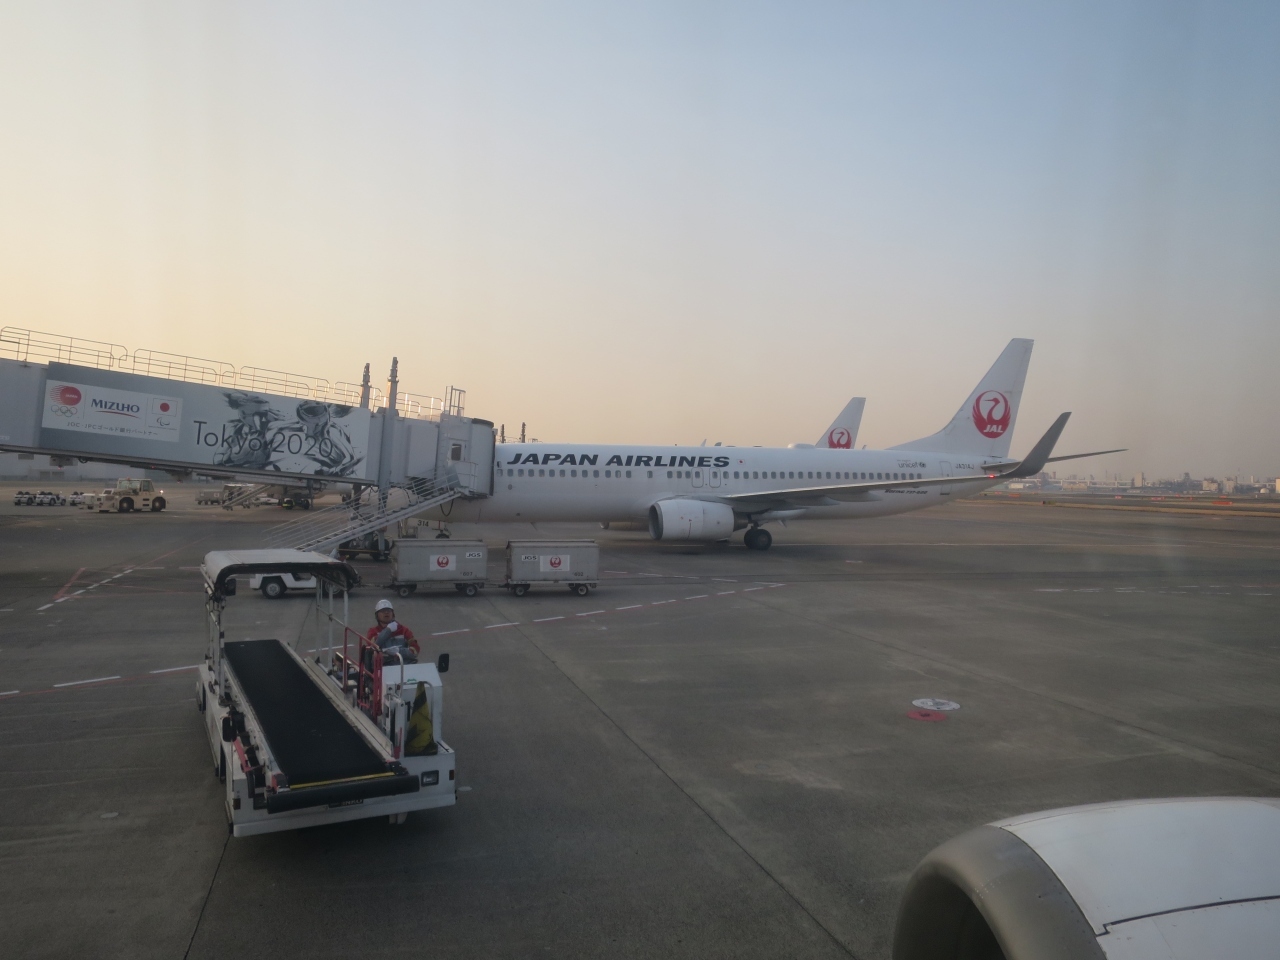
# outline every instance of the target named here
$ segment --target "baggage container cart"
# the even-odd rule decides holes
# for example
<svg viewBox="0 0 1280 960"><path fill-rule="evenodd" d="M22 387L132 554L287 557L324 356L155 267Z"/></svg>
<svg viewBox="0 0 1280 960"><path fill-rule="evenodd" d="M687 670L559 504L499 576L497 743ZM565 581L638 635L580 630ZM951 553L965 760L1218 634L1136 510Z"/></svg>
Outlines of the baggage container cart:
<svg viewBox="0 0 1280 960"><path fill-rule="evenodd" d="M594 540L518 540L508 542L506 554L506 578L504 584L516 597L524 596L533 584L563 584L580 596L586 596L589 590L598 586L599 548Z"/></svg>
<svg viewBox="0 0 1280 960"><path fill-rule="evenodd" d="M197 675L196 704L203 717L216 775L225 783L225 809L230 833L239 837L379 816L402 824L409 813L456 803L455 753L441 738L442 674L448 670L448 653L435 662L406 664L398 653L389 655L344 622L349 589L360 580L355 570L342 560L297 550L247 550L209 553L203 566L210 646ZM314 633L289 644L276 639L226 640L223 613L237 580L284 572L297 579L316 579ZM341 597L342 616L334 615L335 594Z"/></svg>
<svg viewBox="0 0 1280 960"><path fill-rule="evenodd" d="M403 539L397 541L391 551L393 566L392 588L402 597L407 597L420 588L452 585L462 594L473 598L483 588L487 575L488 551L483 541L440 539L425 540Z"/></svg>

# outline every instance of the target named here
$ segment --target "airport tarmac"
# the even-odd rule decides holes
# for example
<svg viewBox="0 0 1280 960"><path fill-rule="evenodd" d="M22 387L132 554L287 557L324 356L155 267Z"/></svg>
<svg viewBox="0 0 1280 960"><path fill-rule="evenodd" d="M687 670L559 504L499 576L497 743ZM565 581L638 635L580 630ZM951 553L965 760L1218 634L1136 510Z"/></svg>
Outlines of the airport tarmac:
<svg viewBox="0 0 1280 960"><path fill-rule="evenodd" d="M171 511L131 516L11 505L13 488L0 489L0 954L18 957L829 957L888 958L898 897L915 863L936 844L983 822L1039 809L1120 798L1279 793L1280 523L1270 518L1073 509L981 499L896 518L776 527L773 550L653 544L645 534L543 524L533 537L590 536L602 543L602 583L587 599L548 590L517 599L492 586L475 599L437 593L397 601L397 613L422 639L426 656L449 651L442 735L458 752L458 805L414 815L401 827L374 820L255 838L229 839L189 670L206 647L199 566L206 550L258 546L265 527L288 516L274 507L227 514L170 491ZM297 638L309 603L305 595L271 602L245 590L229 607L232 635ZM352 596L355 625L370 624L379 589L366 585ZM530 534L529 526L479 528L491 545ZM959 710L918 713L919 698L954 700ZM390 571L361 563L369 582Z"/></svg>

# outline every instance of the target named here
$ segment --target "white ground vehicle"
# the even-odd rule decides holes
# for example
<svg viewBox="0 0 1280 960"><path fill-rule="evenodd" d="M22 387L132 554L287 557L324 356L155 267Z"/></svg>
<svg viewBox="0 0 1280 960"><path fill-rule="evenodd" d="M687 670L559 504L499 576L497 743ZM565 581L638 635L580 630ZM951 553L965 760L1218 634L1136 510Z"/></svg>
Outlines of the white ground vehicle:
<svg viewBox="0 0 1280 960"><path fill-rule="evenodd" d="M384 662L382 652L334 614L334 594L341 591L345 613L347 591L360 579L353 568L342 560L295 550L253 550L208 553L203 566L210 645L197 677L196 702L204 717L215 772L225 784L225 806L229 829L237 837L379 816L400 824L412 812L456 803L455 753L441 738L442 674L448 670L448 655L443 653L436 664ZM266 573L317 579L314 635L290 645L274 639L227 640L223 616L228 599L234 596L236 580Z"/></svg>
<svg viewBox="0 0 1280 960"><path fill-rule="evenodd" d="M34 501L34 505L39 506L57 506L66 504L66 498L59 493L48 491L40 491L35 496Z"/></svg>
<svg viewBox="0 0 1280 960"><path fill-rule="evenodd" d="M20 490L15 492L13 502L15 506L22 505L34 505L35 494L27 491Z"/></svg>
<svg viewBox="0 0 1280 960"><path fill-rule="evenodd" d="M86 494L79 491L74 491L67 500L67 504L71 506L83 506L86 498Z"/></svg>
<svg viewBox="0 0 1280 960"><path fill-rule="evenodd" d="M289 572L275 572L269 574L265 573L255 574L250 577L249 583L250 589L259 590L267 599L277 599L283 597L289 589L300 590L316 590L317 582L314 577L298 577Z"/></svg>
<svg viewBox="0 0 1280 960"><path fill-rule="evenodd" d="M115 488L109 488L97 498L97 512L159 512L165 510L166 502L162 490L157 490L153 481L149 479L133 479L126 478L117 480Z"/></svg>

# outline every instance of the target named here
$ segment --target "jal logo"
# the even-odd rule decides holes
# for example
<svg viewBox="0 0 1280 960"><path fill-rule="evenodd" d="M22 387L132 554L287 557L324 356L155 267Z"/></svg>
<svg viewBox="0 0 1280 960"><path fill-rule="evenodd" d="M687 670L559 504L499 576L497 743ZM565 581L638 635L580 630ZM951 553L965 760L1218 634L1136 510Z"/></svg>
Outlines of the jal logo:
<svg viewBox="0 0 1280 960"><path fill-rule="evenodd" d="M846 449L850 449L852 444L852 437L850 431L842 427L832 429L828 436L827 440L829 448Z"/></svg>
<svg viewBox="0 0 1280 960"><path fill-rule="evenodd" d="M438 556L436 559L437 567L446 568L450 565L450 558L447 556Z"/></svg>
<svg viewBox="0 0 1280 960"><path fill-rule="evenodd" d="M69 385L60 385L52 389L50 393L50 398L53 403L73 407L78 405L82 401L83 396L80 390L73 386Z"/></svg>
<svg viewBox="0 0 1280 960"><path fill-rule="evenodd" d="M563 561L561 557L557 556L552 556L554 557L549 558L549 564L552 569L557 569L561 567Z"/></svg>
<svg viewBox="0 0 1280 960"><path fill-rule="evenodd" d="M974 425L983 436L993 438L1002 437L1009 425L1011 418L1011 409L1006 396L998 391L984 391L975 400L971 411Z"/></svg>

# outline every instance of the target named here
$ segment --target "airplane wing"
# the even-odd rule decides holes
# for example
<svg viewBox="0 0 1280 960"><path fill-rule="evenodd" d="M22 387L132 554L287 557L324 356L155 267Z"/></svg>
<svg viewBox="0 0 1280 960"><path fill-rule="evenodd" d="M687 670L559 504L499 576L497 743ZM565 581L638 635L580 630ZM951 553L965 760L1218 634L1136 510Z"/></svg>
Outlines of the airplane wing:
<svg viewBox="0 0 1280 960"><path fill-rule="evenodd" d="M834 505L866 498L867 494L885 490L922 488L998 478L999 474L993 472L978 474L926 479L869 481L796 487L732 494L720 494L719 499L735 504L763 509L784 509L789 507Z"/></svg>

